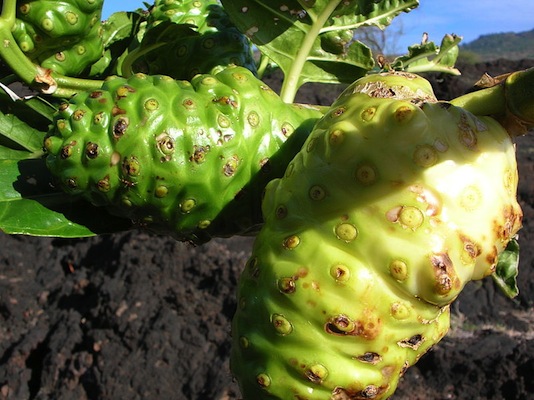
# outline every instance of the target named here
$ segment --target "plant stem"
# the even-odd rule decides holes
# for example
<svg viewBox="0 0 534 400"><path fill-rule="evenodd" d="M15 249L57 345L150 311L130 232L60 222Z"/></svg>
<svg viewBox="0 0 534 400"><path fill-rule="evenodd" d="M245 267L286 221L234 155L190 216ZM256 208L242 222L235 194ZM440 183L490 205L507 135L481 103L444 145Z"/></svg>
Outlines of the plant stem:
<svg viewBox="0 0 534 400"><path fill-rule="evenodd" d="M16 17L16 0L4 0L3 3L2 11L0 17L2 21L1 23L6 24L11 29L12 26L14 26Z"/></svg>
<svg viewBox="0 0 534 400"><path fill-rule="evenodd" d="M504 79L495 85L487 88L464 95L452 100L450 103L463 108L471 112L476 115L489 115L499 117L501 122L509 131L514 136L525 134L530 129L534 126L534 67L526 70L514 72L510 74Z"/></svg>
<svg viewBox="0 0 534 400"><path fill-rule="evenodd" d="M292 103L294 100L300 84L300 79L306 60L309 55L315 41L328 19L339 4L341 0L337 0L333 1L330 1L319 15L312 25L310 30L306 33L304 39L288 73L284 78L284 81L281 90L280 96L283 101L287 103Z"/></svg>
<svg viewBox="0 0 534 400"><path fill-rule="evenodd" d="M487 115L495 115L504 114L506 107L506 101L504 93L504 89L502 85L499 85L483 89L460 96L450 101L451 104L462 108L476 115L482 116Z"/></svg>
<svg viewBox="0 0 534 400"><path fill-rule="evenodd" d="M43 92L57 97L69 97L82 90L93 90L101 87L102 81L81 79L68 77L54 73L35 64L24 54L17 44L11 32L15 23L16 15L16 0L5 0L3 4L2 12L0 16L0 57L18 77L22 82Z"/></svg>

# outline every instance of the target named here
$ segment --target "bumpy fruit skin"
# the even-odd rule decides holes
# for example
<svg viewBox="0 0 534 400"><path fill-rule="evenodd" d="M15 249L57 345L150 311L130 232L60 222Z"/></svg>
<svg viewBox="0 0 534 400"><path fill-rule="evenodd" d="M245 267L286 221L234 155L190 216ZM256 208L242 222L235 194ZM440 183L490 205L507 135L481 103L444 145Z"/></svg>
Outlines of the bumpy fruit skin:
<svg viewBox="0 0 534 400"><path fill-rule="evenodd" d="M217 0L156 0L150 11L148 19L149 28L152 26L157 26L160 22L168 21L179 24L188 24L194 26L196 30L200 33L212 32L233 26L228 16Z"/></svg>
<svg viewBox="0 0 534 400"><path fill-rule="evenodd" d="M101 19L103 0L25 0L16 2L18 6L15 25L13 29L13 35L19 47L32 61L61 74L73 76L79 75L86 68L102 56L103 50Z"/></svg>
<svg viewBox="0 0 534 400"><path fill-rule="evenodd" d="M168 75L176 79L183 79L190 80L198 73L218 73L218 68L233 65L242 66L255 73L256 67L251 44L248 38L244 35L233 25L225 11L216 0L173 1L165 0L157 0L151 10L147 23L147 28L143 45L148 46L153 40L155 44L165 42L164 46L157 46L155 50L147 53L135 63L134 70L150 74L159 74ZM181 35L171 29L155 39L150 36L151 30L156 29L163 22L191 25L192 30L189 34Z"/></svg>
<svg viewBox="0 0 534 400"><path fill-rule="evenodd" d="M62 187L71 194L80 194L96 205L105 206L113 214L131 219L141 226L185 240L200 243L208 240L213 236L224 236L238 233L261 221L260 198L265 185L272 179L280 176L295 153L294 146L300 147L322 113L315 108L284 104L277 95L245 68L233 67L214 75L199 75L191 82L174 80L166 76L135 75L128 79L116 77L108 79L101 90L80 94L61 106L55 118L53 131L46 139L47 165ZM246 198L258 198L256 202L238 203L242 195ZM276 157L278 166L274 169L269 160ZM285 141L297 143L286 151ZM222 214L229 207L228 219ZM232 207L235 202L242 205Z"/></svg>
<svg viewBox="0 0 534 400"><path fill-rule="evenodd" d="M444 336L449 328L449 306L468 281L485 277L494 271L497 256L520 228L522 212L516 200L517 176L514 145L507 132L490 117L478 117L447 103L433 101L427 86L418 88L417 77L402 75L366 77L350 86L317 124L300 151L288 166L284 176L268 184L263 204L265 223L255 242L253 252L239 281L238 307L233 324L233 348L231 365L245 399L291 399L308 400L385 399L392 395L403 372Z"/></svg>

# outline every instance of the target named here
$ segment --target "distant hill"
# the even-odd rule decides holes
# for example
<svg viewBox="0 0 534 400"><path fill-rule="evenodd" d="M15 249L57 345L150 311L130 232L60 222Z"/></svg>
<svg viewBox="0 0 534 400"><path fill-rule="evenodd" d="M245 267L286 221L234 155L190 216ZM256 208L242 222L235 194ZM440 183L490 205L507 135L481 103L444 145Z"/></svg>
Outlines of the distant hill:
<svg viewBox="0 0 534 400"><path fill-rule="evenodd" d="M484 61L488 61L503 58L511 60L530 59L534 59L534 29L530 31L517 33L512 32L483 35L477 39L468 43L461 45L459 49L476 54Z"/></svg>

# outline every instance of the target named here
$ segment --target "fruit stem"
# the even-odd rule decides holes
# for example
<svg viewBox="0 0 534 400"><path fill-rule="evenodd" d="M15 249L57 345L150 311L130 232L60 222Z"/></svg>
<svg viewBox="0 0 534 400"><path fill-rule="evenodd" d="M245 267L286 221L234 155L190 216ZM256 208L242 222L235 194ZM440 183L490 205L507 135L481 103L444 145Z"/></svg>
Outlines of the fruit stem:
<svg viewBox="0 0 534 400"><path fill-rule="evenodd" d="M502 114L506 108L506 101L504 93L504 89L502 85L498 85L469 93L456 98L449 102L455 106L460 107L476 115L480 116Z"/></svg>
<svg viewBox="0 0 534 400"><path fill-rule="evenodd" d="M530 68L525 70L513 72L509 74L496 78L494 85L459 97L450 101L451 104L461 107L471 112L476 115L484 115L495 116L499 118L501 123L506 127L513 136L518 136L524 134L530 129L534 127L534 68Z"/></svg>
<svg viewBox="0 0 534 400"><path fill-rule="evenodd" d="M0 17L0 57L20 79L26 84L39 90L43 93L52 95L56 97L69 97L75 94L81 90L93 90L101 87L102 83L101 81L73 78L68 77L54 73L50 70L41 67L33 63L22 51L17 44L11 32L15 24L16 16L16 0L4 0L2 10Z"/></svg>

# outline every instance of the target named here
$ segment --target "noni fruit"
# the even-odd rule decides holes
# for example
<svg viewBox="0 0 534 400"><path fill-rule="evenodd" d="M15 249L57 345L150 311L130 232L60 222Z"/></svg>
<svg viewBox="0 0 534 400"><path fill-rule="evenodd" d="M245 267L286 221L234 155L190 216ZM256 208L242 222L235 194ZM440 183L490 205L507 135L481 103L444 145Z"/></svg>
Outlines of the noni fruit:
<svg viewBox="0 0 534 400"><path fill-rule="evenodd" d="M261 192L271 179L281 176L288 163L302 145L314 124L324 114L314 107L284 104L276 93L259 80L247 68L231 67L215 75L198 75L191 82L174 80L167 76L135 75L128 79L117 77L108 79L100 90L81 93L62 105L56 116L52 132L46 139L47 165L61 187L72 194L80 194L96 205L105 206L113 214L130 219L140 226L173 236L178 239L198 243L208 240L213 236L226 236L240 233L261 222Z"/></svg>
<svg viewBox="0 0 534 400"><path fill-rule="evenodd" d="M103 48L101 25L101 14L104 0L18 0L15 24L13 28L13 35L20 49L34 62L65 75L77 75L102 56Z"/></svg>
<svg viewBox="0 0 534 400"><path fill-rule="evenodd" d="M237 309L233 324L233 347L231 365L245 399L287 399L312 400L385 399L392 395L402 374L447 333L449 326L449 306L468 281L493 274L499 254L521 226L522 213L516 198L518 176L513 142L506 130L491 117L478 117L449 103L436 101L429 84L422 78L408 74L380 74L359 79L341 95L314 128L301 150L289 164L283 177L267 184L263 207L265 223L256 239L252 254L240 278Z"/></svg>
<svg viewBox="0 0 534 400"><path fill-rule="evenodd" d="M190 80L198 73L216 73L218 68L230 65L236 65L245 67L251 71L256 73L256 63L253 56L252 45L248 38L237 29L232 23L221 5L215 0L192 1L158 0L151 9L147 21L147 26L139 52L143 54L139 57L133 52L131 56L137 59L133 63L133 71L151 74L159 74L168 75L176 79L183 79ZM190 29L179 29L185 27L181 24L186 24Z"/></svg>

